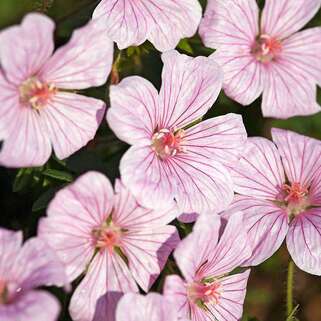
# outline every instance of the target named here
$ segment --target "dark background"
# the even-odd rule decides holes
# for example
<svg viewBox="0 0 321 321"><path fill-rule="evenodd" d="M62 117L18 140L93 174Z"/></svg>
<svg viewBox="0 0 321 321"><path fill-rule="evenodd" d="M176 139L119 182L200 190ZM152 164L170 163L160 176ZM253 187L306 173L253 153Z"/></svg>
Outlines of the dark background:
<svg viewBox="0 0 321 321"><path fill-rule="evenodd" d="M116 139L107 126L104 121L95 139L84 148L66 160L60 162L53 156L47 164L40 168L15 170L0 168L0 226L16 230L20 229L24 231L25 239L36 234L37 222L40 216L44 215L47 204L57 190L87 170L94 169L104 173L112 180L119 175L118 170L119 159L128 146ZM286 291L286 270L289 257L284 245L273 257L259 266L252 269L245 306L244 320L253 320L248 316L255 317L261 321L277 321L286 319L285 295ZM66 42L75 28L84 25L90 17L94 8L99 1L87 0L53 0L49 1L27 0L0 0L0 29L19 23L26 13L32 11L43 11L56 21L57 27L55 35L56 47L60 46ZM278 127L287 128L309 136L321 139L321 113L307 117L297 117L287 120L276 120L263 118L260 109L261 102L260 98L250 106L244 107L232 101L222 93L207 117L211 117L230 112L242 114L249 136L264 136L270 138L270 127ZM137 49L131 48L122 53L119 68L120 79L128 75L138 74L150 80L159 88L160 84L160 74L162 66L160 54L147 43ZM294 287L296 304L300 305L297 317L300 321L321 321L321 278L307 274L296 269ZM213 51L203 46L198 36L191 39L180 41L179 50L194 56L201 55L208 55ZM108 105L108 83L101 87L88 90L83 93L105 99ZM64 307L61 317L61 321L70 321L67 310L69 297L59 290L52 289L59 297ZM307 25L310 26L321 26L321 12ZM153 286L153 290L161 289L162 278ZM186 226L179 225L180 232L184 233ZM320 90L318 94L319 104L321 101ZM205 8L206 0L200 1ZM260 6L264 6L264 1L260 1ZM166 267L164 274L170 269Z"/></svg>

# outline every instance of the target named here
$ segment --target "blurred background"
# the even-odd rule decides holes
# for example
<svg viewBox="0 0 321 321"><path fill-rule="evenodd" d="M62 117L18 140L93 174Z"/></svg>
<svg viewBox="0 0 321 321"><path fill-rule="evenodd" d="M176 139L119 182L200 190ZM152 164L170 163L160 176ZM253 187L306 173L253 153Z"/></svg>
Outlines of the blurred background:
<svg viewBox="0 0 321 321"><path fill-rule="evenodd" d="M38 219L45 214L46 206L57 190L72 181L81 174L91 169L97 170L104 173L112 180L119 175L118 168L120 158L127 149L127 145L119 141L107 127L104 121L95 139L84 148L66 160L60 161L53 156L47 164L40 168L13 170L0 167L0 226L12 229L24 231L25 239L36 234ZM274 321L285 320L286 312L285 298L286 294L286 272L289 256L284 245L274 256L261 265L252 269L245 306L244 320ZM74 29L85 24L90 18L93 10L100 1L86 0L0 0L0 30L10 25L20 23L22 18L27 12L38 11L45 13L55 20L57 27L55 34L55 41L57 47L67 42ZM270 138L270 127L278 127L287 128L309 136L321 139L321 113L307 117L297 117L287 120L263 119L260 109L261 100L259 99L250 106L244 107L234 102L221 93L220 97L206 117L211 117L231 112L240 113L243 117L249 136L264 136ZM138 48L130 48L121 53L115 52L115 58L120 57L118 71L120 78L135 74L143 76L153 82L156 87L160 88L160 76L162 65L159 54L148 42ZM297 319L301 321L321 321L321 278L313 276L296 269L294 289L295 303L299 305ZM193 38L182 40L178 47L181 52L194 56L211 54L212 50L203 46L198 36ZM52 289L62 302L63 310L60 321L70 321L67 310L69 297L60 290ZM108 83L101 87L88 90L83 93L103 99L108 103ZM308 27L321 25L321 11L309 24ZM191 227L179 224L179 229L182 234ZM161 289L162 279L159 279L153 288L155 290ZM320 89L318 95L318 100L321 104ZM264 6L264 1L259 1L260 6ZM206 0L201 4L206 7ZM171 269L167 267L165 272Z"/></svg>

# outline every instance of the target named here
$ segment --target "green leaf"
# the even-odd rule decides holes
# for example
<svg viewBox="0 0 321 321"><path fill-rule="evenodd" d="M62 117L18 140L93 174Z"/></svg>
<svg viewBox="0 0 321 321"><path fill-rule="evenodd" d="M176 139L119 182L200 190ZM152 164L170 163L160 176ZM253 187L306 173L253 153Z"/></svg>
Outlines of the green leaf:
<svg viewBox="0 0 321 321"><path fill-rule="evenodd" d="M24 189L31 183L32 179L32 169L30 168L23 168L19 170L15 178L13 185L13 192L18 192Z"/></svg>
<svg viewBox="0 0 321 321"><path fill-rule="evenodd" d="M34 212L45 209L46 208L48 204L54 196L57 190L57 188L51 188L42 194L40 196L34 203L32 207L32 211Z"/></svg>
<svg viewBox="0 0 321 321"><path fill-rule="evenodd" d="M49 177L62 181L68 182L72 182L73 180L73 176L69 173L65 171L63 171L52 169L46 169L43 173L43 175Z"/></svg>
<svg viewBox="0 0 321 321"><path fill-rule="evenodd" d="M189 43L187 39L183 39L179 42L178 47L178 48L186 52L186 53L193 54L193 50Z"/></svg>

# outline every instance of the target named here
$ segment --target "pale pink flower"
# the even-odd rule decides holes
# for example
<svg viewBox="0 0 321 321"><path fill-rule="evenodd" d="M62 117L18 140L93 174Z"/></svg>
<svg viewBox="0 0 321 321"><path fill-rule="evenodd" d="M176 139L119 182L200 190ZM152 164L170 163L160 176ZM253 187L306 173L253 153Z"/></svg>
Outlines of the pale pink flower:
<svg viewBox="0 0 321 321"><path fill-rule="evenodd" d="M206 46L218 49L212 56L223 67L224 73L224 88L227 95L245 106L250 104L263 93L262 106L263 115L267 117L286 118L297 115L308 115L320 111L320 107L316 101L316 94L317 84L321 85L321 28L313 28L298 32L317 12L321 4L321 0L266 0L260 21L260 15L258 6L255 0L209 0L207 10L200 26L200 34Z"/></svg>
<svg viewBox="0 0 321 321"><path fill-rule="evenodd" d="M58 49L53 55L54 45L53 37L54 29L54 22L44 15L33 13L26 16L21 25L10 27L0 32L0 140L4 140L0 156L0 164L11 167L41 166L50 158L52 146L59 160L67 157L85 145L95 134L104 113L105 105L103 101L72 92L75 89L83 89L104 84L110 71L113 54L113 44L104 33L99 30L96 24L91 23L75 31L69 43Z"/></svg>
<svg viewBox="0 0 321 321"><path fill-rule="evenodd" d="M65 264L68 277L71 282L85 272L85 276L75 291L71 300L70 313L73 319L77 321L86 321L93 320L97 321L114 320L116 303L123 293L139 291L136 281L142 289L147 292L162 270L170 253L179 241L178 234L175 227L166 224L174 219L177 214L175 210L155 211L141 207L120 181L116 181L115 194L109 181L104 175L96 172L90 172L77 179L77 181L58 192L48 208L48 217L41 220L39 227L39 235L47 241Z"/></svg>
<svg viewBox="0 0 321 321"><path fill-rule="evenodd" d="M117 43L120 50L132 46L137 46L148 40L160 51L167 51L176 47L180 39L193 36L196 32L201 20L202 10L198 0L134 0L102 0L94 11L93 18L98 20L105 29L111 39Z"/></svg>
<svg viewBox="0 0 321 321"><path fill-rule="evenodd" d="M321 275L321 142L286 130L272 129L272 135L274 143L264 138L250 138L240 162L233 169L234 173L235 189L238 194L233 202L231 210L243 211L244 215L244 222L249 228L249 238L253 248L253 255L244 265L258 265L273 254L281 245L285 237L288 249L294 261L300 269L313 274Z"/></svg>
<svg viewBox="0 0 321 321"><path fill-rule="evenodd" d="M0 321L54 321L58 319L60 308L58 300L51 294L43 290L35 289L42 286L62 286L66 284L66 277L64 267L54 252L41 240L37 238L29 239L22 247L22 233L8 230L0 228Z"/></svg>
<svg viewBox="0 0 321 321"><path fill-rule="evenodd" d="M228 274L241 264L251 255L251 249L248 240L241 213L233 213L227 222L222 233L223 223L218 215L211 216L201 215L196 222L192 233L182 240L174 252L175 259L183 275L184 281L177 275L167 276L164 287L164 294L179 310L179 316L189 318L193 321L205 321L209 320L224 321L237 321L241 319L243 308L243 304L246 292L247 281L249 276L250 270L235 274L230 275Z"/></svg>
<svg viewBox="0 0 321 321"><path fill-rule="evenodd" d="M120 139L132 145L122 158L120 166L122 181L144 206L152 208L168 206L176 201L182 213L202 212L212 209L218 211L227 207L233 199L233 184L229 173L225 165L236 162L246 140L246 132L240 115L230 114L199 122L214 103L220 91L223 77L220 67L209 58L203 57L192 58L174 51L170 51L162 55L164 66L162 76L162 87L159 94L150 82L140 77L128 77L119 84L110 88L111 107L108 111L107 116L109 125Z"/></svg>

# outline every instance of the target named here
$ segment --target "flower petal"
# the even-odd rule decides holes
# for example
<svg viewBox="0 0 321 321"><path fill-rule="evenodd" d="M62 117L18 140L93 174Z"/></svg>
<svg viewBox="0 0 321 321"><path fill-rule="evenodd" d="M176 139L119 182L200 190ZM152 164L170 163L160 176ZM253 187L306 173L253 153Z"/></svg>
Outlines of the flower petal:
<svg viewBox="0 0 321 321"><path fill-rule="evenodd" d="M164 227L152 228L148 228L141 230L132 230L125 234L122 240L125 254L129 262L129 268L133 276L142 289L146 292L148 292L166 264L168 257L180 240L177 230L174 226L162 226Z"/></svg>
<svg viewBox="0 0 321 321"><path fill-rule="evenodd" d="M160 93L160 112L159 127L168 129L175 128L182 128L201 117L207 112L216 100L221 89L223 78L223 74L220 68L212 59L205 57L192 58L188 56L180 54L176 51L170 51L162 55L164 66L162 74L162 85Z"/></svg>
<svg viewBox="0 0 321 321"><path fill-rule="evenodd" d="M110 127L120 139L130 144L143 145L151 141L151 139L157 126L158 98L158 93L154 86L148 81L143 78L135 76L124 78L118 85L110 86L110 95L111 107L107 113L107 120Z"/></svg>
<svg viewBox="0 0 321 321"><path fill-rule="evenodd" d="M257 199L245 196L236 196L234 201L229 211L233 212L234 211L242 212L244 216L243 221L244 226L246 226L248 230L248 238L253 251L252 256L242 264L243 266L256 265L260 264L274 254L282 244L286 236L288 229L288 218L287 213L272 202L267 200Z"/></svg>
<svg viewBox="0 0 321 321"><path fill-rule="evenodd" d="M193 154L211 158L221 163L229 165L233 164L239 160L241 151L243 151L245 142L247 138L247 134L241 116L234 114L228 114L226 115L217 117L203 121L189 129L186 130L183 141L181 145L187 152Z"/></svg>
<svg viewBox="0 0 321 321"><path fill-rule="evenodd" d="M130 292L138 292L138 289L130 273L126 264L121 257L116 254L110 255L108 251L98 252L92 261L84 278L76 289L71 299L69 310L71 316L74 321L100 321L102 320L115 321L115 311L117 303L123 293Z"/></svg>
<svg viewBox="0 0 321 321"><path fill-rule="evenodd" d="M312 205L315 206L321 206L321 168L315 172L315 173L309 189L309 199Z"/></svg>
<svg viewBox="0 0 321 321"><path fill-rule="evenodd" d="M319 0L298 0L294 1L290 0L281 0L277 1L271 0L266 0L264 9L262 15L261 27L263 33L282 39L287 37L299 30L307 24L317 12L321 4Z"/></svg>
<svg viewBox="0 0 321 321"><path fill-rule="evenodd" d="M249 138L241 158L240 162L233 167L231 167L235 188L234 188L237 193L258 198L273 200L275 200L280 191L280 187L285 183L285 179L284 172L279 153L274 144L270 141L264 138L254 137L256 138Z"/></svg>
<svg viewBox="0 0 321 321"><path fill-rule="evenodd" d="M312 180L314 180L321 167L321 145L320 141L290 131L273 128L272 131L272 136L273 140L277 146L282 159L287 177L291 183L296 182L300 183L301 185L309 187Z"/></svg>
<svg viewBox="0 0 321 321"><path fill-rule="evenodd" d="M1 65L9 81L19 86L23 81L37 73L44 63L46 63L53 51L54 47L53 34L55 26L53 21L48 17L44 15L36 13L27 14L20 25L7 28L0 33L0 57Z"/></svg>
<svg viewBox="0 0 321 321"><path fill-rule="evenodd" d="M170 0L143 0L138 2L134 0L102 0L94 11L93 18L98 20L105 27L111 39L117 43L119 49L124 49L130 46L137 46L141 44L146 40L150 40L157 49L161 51L166 51L175 48L181 38L191 37L196 31L201 18L202 10L197 0L186 0L183 2L178 2Z"/></svg>
<svg viewBox="0 0 321 321"><path fill-rule="evenodd" d="M289 252L295 263L299 268L309 273L321 276L321 208L313 208L302 213L295 218L291 223L289 228L289 232L286 239Z"/></svg>
<svg viewBox="0 0 321 321"><path fill-rule="evenodd" d="M40 115L50 137L56 156L60 159L66 158L80 149L93 139L103 117L105 109L104 101L72 93L64 92L58 92L48 104L48 105L41 110Z"/></svg>
<svg viewBox="0 0 321 321"><path fill-rule="evenodd" d="M59 191L49 205L47 213L48 217L41 219L38 230L38 235L46 241L56 252L65 265L67 274L70 281L74 280L77 277L83 272L90 261L94 253L94 248L92 242L92 229L99 226L106 220L112 209L113 205L113 192L112 187L108 179L102 174L94 172L89 172L79 178L73 183Z"/></svg>
<svg viewBox="0 0 321 321"><path fill-rule="evenodd" d="M81 89L103 85L106 81L110 73L113 57L113 42L107 36L104 31L99 28L96 23L90 22L85 26L74 31L71 40L64 46L58 49L41 71L41 75L48 83L54 83L56 87L67 89Z"/></svg>

